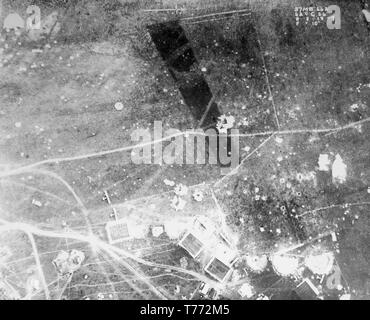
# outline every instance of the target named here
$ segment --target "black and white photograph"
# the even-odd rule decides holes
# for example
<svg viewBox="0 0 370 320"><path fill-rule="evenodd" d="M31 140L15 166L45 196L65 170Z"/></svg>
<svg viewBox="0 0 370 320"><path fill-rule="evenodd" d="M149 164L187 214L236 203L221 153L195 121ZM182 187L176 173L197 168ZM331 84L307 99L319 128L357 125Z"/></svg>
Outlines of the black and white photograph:
<svg viewBox="0 0 370 320"><path fill-rule="evenodd" d="M158 319L200 316L215 319L236 314L233 302L246 311L253 300L289 300L292 305L299 300L370 300L370 0L356 0L0 0L0 302L20 300L93 300L117 300L135 315L127 319Z"/></svg>

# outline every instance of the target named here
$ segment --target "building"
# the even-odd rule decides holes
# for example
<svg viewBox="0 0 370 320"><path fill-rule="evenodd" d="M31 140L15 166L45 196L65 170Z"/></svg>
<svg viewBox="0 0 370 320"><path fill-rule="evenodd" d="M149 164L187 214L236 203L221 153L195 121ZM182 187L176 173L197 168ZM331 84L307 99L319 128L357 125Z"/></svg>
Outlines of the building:
<svg viewBox="0 0 370 320"><path fill-rule="evenodd" d="M204 216L198 216L194 221L191 227L179 242L179 246L185 249L190 254L192 258L197 259L203 266L205 272L218 281L222 282L229 278L232 272L232 267L239 257L238 253L226 235L219 231L211 220Z"/></svg>
<svg viewBox="0 0 370 320"><path fill-rule="evenodd" d="M306 278L298 285L294 291L294 292L298 297L301 300L317 300L320 293L319 291L314 285L308 278Z"/></svg>
<svg viewBox="0 0 370 320"><path fill-rule="evenodd" d="M164 225L153 225L155 226L151 226L150 231L151 229L151 235L154 237L158 237L162 235L165 231Z"/></svg>
<svg viewBox="0 0 370 320"><path fill-rule="evenodd" d="M228 265L222 262L222 261L215 257L213 257L209 262L204 269L207 273L215 279L221 282L226 281L224 280L228 279L232 272L232 268Z"/></svg>
<svg viewBox="0 0 370 320"><path fill-rule="evenodd" d="M214 240L212 238L214 234L214 226L208 218L200 216L195 219L190 229L182 238L178 244L183 248L194 258L196 258L202 252L205 247L209 247L209 244Z"/></svg>
<svg viewBox="0 0 370 320"><path fill-rule="evenodd" d="M216 300L218 297L218 292L208 284L207 284L203 282L200 286L200 290L199 292L202 298L213 300Z"/></svg>
<svg viewBox="0 0 370 320"><path fill-rule="evenodd" d="M211 288L209 284L205 283L202 283L200 287L200 294L205 295L203 296L207 295Z"/></svg>
<svg viewBox="0 0 370 320"><path fill-rule="evenodd" d="M225 281L232 274L232 266L238 258L238 253L236 249L228 239L225 234L219 232L213 222L208 218L204 216L198 216L194 221L191 227L179 242L179 246L185 249L190 254L192 258L197 259L203 266L205 272L215 279L221 282Z"/></svg>
<svg viewBox="0 0 370 320"><path fill-rule="evenodd" d="M204 248L204 245L202 241L198 239L195 235L190 232L189 232L185 234L185 236L180 240L179 245L179 246L183 248L194 258L195 258L201 253Z"/></svg>
<svg viewBox="0 0 370 320"><path fill-rule="evenodd" d="M115 221L109 221L106 225L106 230L108 238L108 243L113 244L119 243L123 241L128 240L132 238L130 233L129 231L129 227L126 221L122 220L119 220Z"/></svg>

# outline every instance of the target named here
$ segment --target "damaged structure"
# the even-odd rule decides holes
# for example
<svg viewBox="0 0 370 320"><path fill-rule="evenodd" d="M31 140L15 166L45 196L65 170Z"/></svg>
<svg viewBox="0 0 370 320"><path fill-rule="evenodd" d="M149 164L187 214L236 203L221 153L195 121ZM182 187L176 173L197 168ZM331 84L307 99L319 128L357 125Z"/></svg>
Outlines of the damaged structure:
<svg viewBox="0 0 370 320"><path fill-rule="evenodd" d="M232 266L237 260L239 255L235 248L225 235L224 233L220 232L212 222L207 217L199 216L194 221L190 229L185 234L178 243L180 247L187 251L190 256L200 262L203 266L204 271L213 278L221 282L227 281L232 272Z"/></svg>

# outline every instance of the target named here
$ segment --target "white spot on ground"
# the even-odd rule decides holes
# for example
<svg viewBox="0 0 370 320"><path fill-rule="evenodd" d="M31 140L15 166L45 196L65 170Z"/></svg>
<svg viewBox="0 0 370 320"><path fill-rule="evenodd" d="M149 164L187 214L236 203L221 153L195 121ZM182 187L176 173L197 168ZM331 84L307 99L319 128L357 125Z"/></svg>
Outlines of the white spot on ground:
<svg viewBox="0 0 370 320"><path fill-rule="evenodd" d="M329 252L324 252L326 253L319 254L315 254L308 256L305 260L305 264L313 273L321 275L329 274L333 267L334 259L334 258L333 254Z"/></svg>
<svg viewBox="0 0 370 320"><path fill-rule="evenodd" d="M343 183L346 181L347 175L347 166L343 161L343 160L339 154L337 154L333 163L332 170L332 175L333 183L339 182L337 183Z"/></svg>
<svg viewBox="0 0 370 320"><path fill-rule="evenodd" d="M370 23L370 11L369 11L365 9L363 10L362 11L362 12L364 15L367 22Z"/></svg>
<svg viewBox="0 0 370 320"><path fill-rule="evenodd" d="M114 107L116 107L114 108L118 111L122 111L124 106L123 105L121 102L117 102Z"/></svg>
<svg viewBox="0 0 370 320"><path fill-rule="evenodd" d="M195 190L193 194L193 197L195 201L200 202L202 201L204 197L203 192L199 190Z"/></svg>
<svg viewBox="0 0 370 320"><path fill-rule="evenodd" d="M271 259L272 264L275 271L276 272L281 275L284 276L292 275L293 274L297 271L299 263L298 259L295 257L290 256L274 255Z"/></svg>
<svg viewBox="0 0 370 320"><path fill-rule="evenodd" d="M319 167L319 171L328 171L330 170L330 166L331 162L328 154L320 154L318 162Z"/></svg>
<svg viewBox="0 0 370 320"><path fill-rule="evenodd" d="M188 191L188 187L182 184L178 184L175 188L174 190L175 194L179 196L183 196L187 195Z"/></svg>
<svg viewBox="0 0 370 320"><path fill-rule="evenodd" d="M166 179L163 181L165 185L173 187L174 185L175 187L175 182L167 179Z"/></svg>
<svg viewBox="0 0 370 320"><path fill-rule="evenodd" d="M219 118L216 126L219 132L222 133L227 133L227 130L232 128L234 126L235 120L234 116L230 115L231 116L221 115Z"/></svg>
<svg viewBox="0 0 370 320"><path fill-rule="evenodd" d="M171 203L171 207L175 209L177 211L183 210L186 204L186 201L179 197L175 196L172 200Z"/></svg>

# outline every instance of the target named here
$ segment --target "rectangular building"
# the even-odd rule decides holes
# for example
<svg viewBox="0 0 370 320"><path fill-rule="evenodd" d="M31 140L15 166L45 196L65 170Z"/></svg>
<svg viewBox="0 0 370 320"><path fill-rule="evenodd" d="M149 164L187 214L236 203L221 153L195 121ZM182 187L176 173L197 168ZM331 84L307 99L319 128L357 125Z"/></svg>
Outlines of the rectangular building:
<svg viewBox="0 0 370 320"><path fill-rule="evenodd" d="M204 244L196 237L190 232L189 232L180 240L179 245L180 246L186 250L193 258L196 258L204 248Z"/></svg>
<svg viewBox="0 0 370 320"><path fill-rule="evenodd" d="M131 239L131 236L129 231L129 227L126 221L122 220L117 220L119 221L111 221L106 224L106 230L108 238L109 243L112 244L120 243L120 242Z"/></svg>
<svg viewBox="0 0 370 320"><path fill-rule="evenodd" d="M225 281L231 273L232 271L231 267L227 265L217 258L215 257L210 260L210 261L206 266L204 269L207 273L217 280L221 282Z"/></svg>

